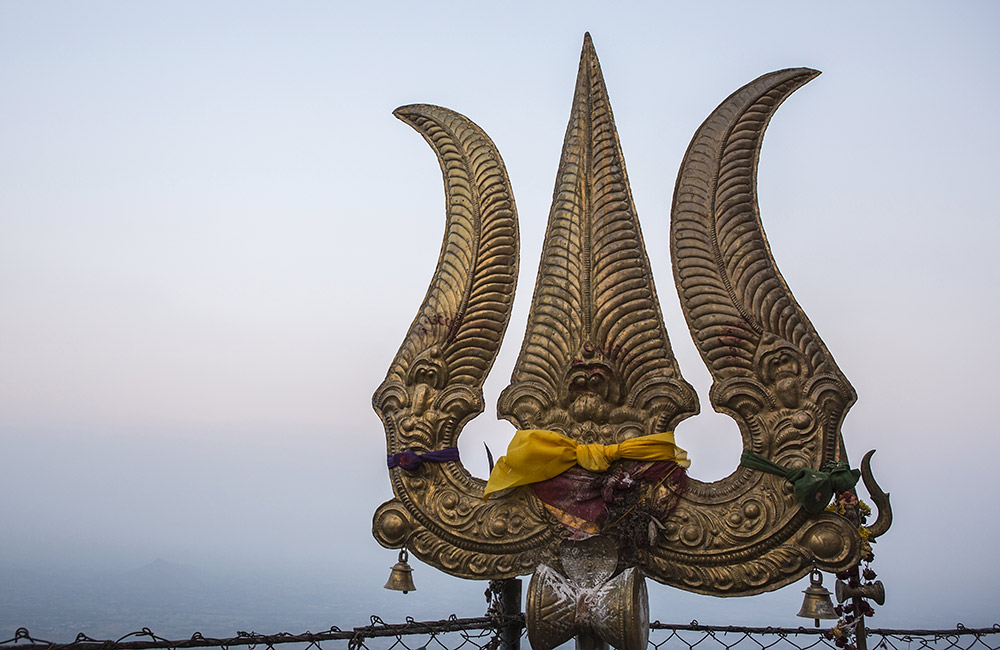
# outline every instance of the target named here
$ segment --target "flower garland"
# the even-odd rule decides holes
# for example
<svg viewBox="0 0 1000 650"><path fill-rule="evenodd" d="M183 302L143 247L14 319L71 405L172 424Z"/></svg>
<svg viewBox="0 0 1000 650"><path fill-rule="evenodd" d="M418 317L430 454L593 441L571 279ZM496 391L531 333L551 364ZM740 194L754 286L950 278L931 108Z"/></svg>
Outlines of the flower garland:
<svg viewBox="0 0 1000 650"><path fill-rule="evenodd" d="M836 500L826 508L826 511L835 513L848 518L857 518L859 522L858 531L861 538L861 560L867 564L871 562L874 557L870 540L870 529L864 525L871 512L871 508L865 502L860 500L852 492L843 492L837 496Z"/></svg>
<svg viewBox="0 0 1000 650"><path fill-rule="evenodd" d="M877 576L870 563L874 560L870 537L872 531L864 524L871 513L871 508L853 493L846 491L838 494L835 500L826 510L857 521L859 534L861 539L861 556L859 564L837 574L837 579L846 582L850 588L857 588L865 584L871 584ZM859 597L855 598L835 607L835 612L841 616L834 627L824 633L827 639L833 640L836 646L845 650L857 650L855 639L858 624L864 616L870 617L874 615L874 610L867 600Z"/></svg>

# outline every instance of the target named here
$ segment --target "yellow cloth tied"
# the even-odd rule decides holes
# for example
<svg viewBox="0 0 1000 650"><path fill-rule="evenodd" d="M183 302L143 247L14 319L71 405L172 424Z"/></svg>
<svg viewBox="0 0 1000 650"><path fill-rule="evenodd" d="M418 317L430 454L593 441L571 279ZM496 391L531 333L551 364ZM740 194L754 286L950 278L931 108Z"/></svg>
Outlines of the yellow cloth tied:
<svg viewBox="0 0 1000 650"><path fill-rule="evenodd" d="M595 472L605 472L614 461L621 459L656 461L673 461L685 468L691 466L686 452L675 445L673 432L665 432L626 440L621 443L608 445L596 444L579 444L573 439L553 431L543 430L520 430L515 435L508 447L507 454L498 460L491 473L484 492L484 498L494 492L512 487L544 481L559 475L576 465Z"/></svg>

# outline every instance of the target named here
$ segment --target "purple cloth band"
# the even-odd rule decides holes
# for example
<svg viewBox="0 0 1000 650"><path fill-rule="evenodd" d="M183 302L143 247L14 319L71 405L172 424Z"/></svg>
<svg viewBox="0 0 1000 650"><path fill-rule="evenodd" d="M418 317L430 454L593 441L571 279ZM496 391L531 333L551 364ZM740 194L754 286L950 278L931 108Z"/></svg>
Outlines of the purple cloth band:
<svg viewBox="0 0 1000 650"><path fill-rule="evenodd" d="M457 447L450 447L440 450L422 453L418 453L412 450L406 450L402 452L387 455L387 464L389 468L399 467L404 470L413 472L424 462L438 462L455 461L459 460L459 451Z"/></svg>

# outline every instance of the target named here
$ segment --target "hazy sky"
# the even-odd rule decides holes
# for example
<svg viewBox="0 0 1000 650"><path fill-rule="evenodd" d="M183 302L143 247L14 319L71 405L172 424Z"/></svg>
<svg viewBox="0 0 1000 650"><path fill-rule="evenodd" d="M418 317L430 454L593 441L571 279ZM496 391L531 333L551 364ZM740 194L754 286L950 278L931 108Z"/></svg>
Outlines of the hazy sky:
<svg viewBox="0 0 1000 650"><path fill-rule="evenodd" d="M1000 5L987 2L696 3L220 2L2 2L0 11L0 564L30 568L138 566L154 559L311 573L318 580L356 577L357 599L374 598L396 557L370 537L371 514L389 495L382 428L369 403L423 296L438 254L444 219L441 176L433 154L421 138L390 114L399 105L423 101L453 108L482 125L504 157L515 192L522 236L519 292L505 346L486 385L487 409L462 436L462 457L472 473L486 475L485 440L500 454L513 431L494 417L496 396L508 382L523 332L584 32L590 30L601 59L671 340L686 378L699 389L703 412L676 431L699 479L717 479L734 470L741 447L736 424L708 406L709 376L691 343L672 285L667 237L670 201L679 162L697 125L731 92L764 72L803 65L824 71L780 108L765 137L759 181L762 218L783 276L861 397L843 426L852 461L876 447L875 474L893 497L895 524L876 546L876 567L889 595L873 626L988 625L999 620L996 498L998 346L997 200L1000 86ZM804 582L768 596L722 602L651 584L652 617L667 621L795 625ZM418 590L402 608L477 615L481 589L416 563Z"/></svg>

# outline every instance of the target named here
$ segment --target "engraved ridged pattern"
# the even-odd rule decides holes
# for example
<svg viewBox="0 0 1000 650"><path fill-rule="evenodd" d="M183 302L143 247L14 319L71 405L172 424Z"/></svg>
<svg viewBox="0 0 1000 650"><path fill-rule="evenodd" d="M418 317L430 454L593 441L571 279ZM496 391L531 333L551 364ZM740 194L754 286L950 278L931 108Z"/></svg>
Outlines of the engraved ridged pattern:
<svg viewBox="0 0 1000 650"><path fill-rule="evenodd" d="M574 99L559 166L539 272L523 345L508 388L500 398L499 414L524 429L552 424L550 411L565 388L566 373L588 344L605 363L614 365L623 387L620 403L644 411L642 427L624 435L619 429L601 433L596 441L607 443L673 425L698 411L696 393L681 377L665 330L627 178L622 152L598 58L588 35L583 48ZM538 408L518 408L526 397ZM572 427L564 431L574 436Z"/></svg>
<svg viewBox="0 0 1000 650"><path fill-rule="evenodd" d="M413 358L435 345L442 346L450 383L480 387L495 358L509 318L517 272L517 222L512 192L500 155L487 135L467 118L444 108L425 105L412 105L398 108L394 114L420 132L437 154L444 177L448 219L438 264L424 301L389 371L387 379L402 381Z"/></svg>
<svg viewBox="0 0 1000 650"><path fill-rule="evenodd" d="M787 466L820 468L828 460L844 460L840 425L856 395L778 272L761 225L756 192L757 165L765 128L783 99L820 73L807 69L789 69L762 76L734 93L710 115L693 137L677 178L671 222L671 248L675 280L691 334L714 380L711 395L713 407L738 421L746 448ZM813 562L827 570L839 570L856 561L860 547L857 533L847 521L831 515L808 516L799 506L786 480L739 467L731 476L710 484L694 480L643 563L650 577L692 591L716 595L745 595L774 589L798 579L810 570Z"/></svg>
<svg viewBox="0 0 1000 650"><path fill-rule="evenodd" d="M494 361L509 318L516 280L518 236L515 206L506 171L494 144L476 124L449 109L424 104L399 107L394 114L417 130L437 154L445 184L447 220L440 257L425 299L372 402L385 427L388 454L409 450L421 452L455 446L463 426L483 410L482 384ZM373 516L373 536L387 548L406 546L422 560L456 576L471 578L494 578L531 572L537 552L553 534L543 509L528 490L517 490L502 500L483 501L484 481L472 477L459 461L425 465L411 473L400 469L389 470L395 498L382 505Z"/></svg>
<svg viewBox="0 0 1000 650"><path fill-rule="evenodd" d="M769 333L792 344L804 353L815 373L827 370L829 356L802 310L798 307L774 263L761 225L756 193L757 163L765 127L781 102L799 87L819 74L806 68L774 72L751 83L733 95L702 125L687 151L676 186L671 234L671 243L676 282L691 332L705 361L716 380L753 374L753 358L762 335Z"/></svg>

